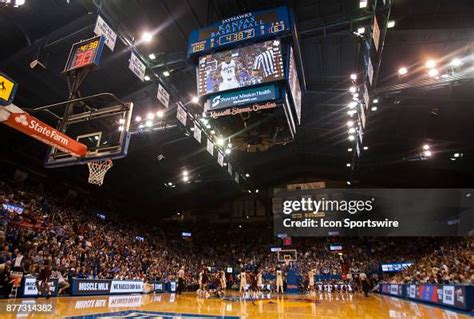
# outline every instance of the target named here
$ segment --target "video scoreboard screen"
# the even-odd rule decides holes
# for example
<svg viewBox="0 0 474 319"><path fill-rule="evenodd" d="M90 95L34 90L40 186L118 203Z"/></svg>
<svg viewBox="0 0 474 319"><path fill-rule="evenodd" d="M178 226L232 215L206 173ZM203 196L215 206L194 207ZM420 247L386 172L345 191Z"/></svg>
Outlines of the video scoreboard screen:
<svg viewBox="0 0 474 319"><path fill-rule="evenodd" d="M91 66L97 66L99 62L102 52L104 44L104 39L101 35L78 43L76 43L73 45L68 58L65 68L64 72L67 72Z"/></svg>
<svg viewBox="0 0 474 319"><path fill-rule="evenodd" d="M197 83L199 96L260 84L284 79L284 69L281 48L281 44L279 40L272 40L234 49L204 56L199 59Z"/></svg>
<svg viewBox="0 0 474 319"><path fill-rule="evenodd" d="M274 9L247 13L222 20L206 27L192 31L189 38L188 51L188 57L199 54L201 55L211 50L225 46L234 44L248 40L255 40L274 35L280 35L289 32L291 22L289 12L286 7L279 7Z"/></svg>
<svg viewBox="0 0 474 319"><path fill-rule="evenodd" d="M400 262L398 263L389 263L381 264L381 268L383 272L398 272L403 270L413 265L413 262Z"/></svg>

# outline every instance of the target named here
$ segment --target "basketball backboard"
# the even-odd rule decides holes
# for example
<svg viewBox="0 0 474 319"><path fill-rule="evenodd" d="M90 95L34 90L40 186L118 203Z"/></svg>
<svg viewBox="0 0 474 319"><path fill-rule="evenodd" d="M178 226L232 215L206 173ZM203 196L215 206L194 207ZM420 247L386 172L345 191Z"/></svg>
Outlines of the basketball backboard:
<svg viewBox="0 0 474 319"><path fill-rule="evenodd" d="M87 146L87 152L85 156L81 157L77 157L53 147L49 149L45 162L45 167L57 167L84 164L88 162L109 159L113 160L125 157L127 154L130 137L129 131L133 107L133 103L123 103L110 94L110 99L107 99L105 108L102 103L99 108L99 103L94 103L92 99L80 99L81 113L73 113L67 116L63 116L58 126L58 130L62 131L66 135Z"/></svg>

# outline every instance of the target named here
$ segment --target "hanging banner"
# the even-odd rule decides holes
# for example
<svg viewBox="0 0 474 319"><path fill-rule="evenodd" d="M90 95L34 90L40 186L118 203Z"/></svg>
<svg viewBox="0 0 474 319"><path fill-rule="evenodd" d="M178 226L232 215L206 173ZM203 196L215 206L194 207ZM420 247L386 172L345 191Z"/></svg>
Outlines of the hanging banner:
<svg viewBox="0 0 474 319"><path fill-rule="evenodd" d="M290 57L288 71L288 81L292 98L293 104L296 112L296 116L299 124L301 124L301 113L302 93L297 71L295 59L292 46L290 49Z"/></svg>
<svg viewBox="0 0 474 319"><path fill-rule="evenodd" d="M220 151L218 151L218 163L222 168L224 165L224 154Z"/></svg>
<svg viewBox="0 0 474 319"><path fill-rule="evenodd" d="M177 105L177 114L176 116L179 122L185 126L186 126L187 118L187 113L184 108L181 102L178 102Z"/></svg>
<svg viewBox="0 0 474 319"><path fill-rule="evenodd" d="M231 164L229 162L228 164L228 168L227 171L228 169L228 174L231 176L233 176L233 169Z"/></svg>
<svg viewBox="0 0 474 319"><path fill-rule="evenodd" d="M214 146L213 142L209 139L207 141L207 150L212 157L214 154Z"/></svg>
<svg viewBox="0 0 474 319"><path fill-rule="evenodd" d="M201 142L201 135L202 137L201 131L198 126L195 125L194 128L194 137L200 144Z"/></svg>
<svg viewBox="0 0 474 319"><path fill-rule="evenodd" d="M94 33L99 36L104 36L105 40L105 45L112 51L114 51L114 48L116 43L117 35L113 30L103 19L99 14L94 30Z"/></svg>
<svg viewBox="0 0 474 319"><path fill-rule="evenodd" d="M160 83L158 87L157 95L157 99L166 107L164 108L169 108L170 95L166 90Z"/></svg>
<svg viewBox="0 0 474 319"><path fill-rule="evenodd" d="M368 67L367 72L370 85L372 85L373 81L374 72L373 65L370 57L368 60Z"/></svg>
<svg viewBox="0 0 474 319"><path fill-rule="evenodd" d="M237 183L239 183L240 174L239 176L238 172L235 172L234 177L234 181Z"/></svg>
<svg viewBox="0 0 474 319"><path fill-rule="evenodd" d="M142 81L144 81L144 79L146 72L146 66L135 53L135 52L132 51L131 56L129 62L129 69Z"/></svg>

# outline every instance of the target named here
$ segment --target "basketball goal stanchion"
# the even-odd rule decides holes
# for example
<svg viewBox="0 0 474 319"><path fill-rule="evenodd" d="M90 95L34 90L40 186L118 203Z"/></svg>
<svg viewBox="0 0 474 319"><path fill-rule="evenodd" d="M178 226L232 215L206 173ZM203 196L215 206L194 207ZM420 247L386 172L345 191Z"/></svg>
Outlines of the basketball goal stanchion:
<svg viewBox="0 0 474 319"><path fill-rule="evenodd" d="M104 160L90 161L87 163L89 170L89 176L88 183L96 185L101 186L103 183L105 176L107 172L113 165L113 164L112 160L108 159Z"/></svg>

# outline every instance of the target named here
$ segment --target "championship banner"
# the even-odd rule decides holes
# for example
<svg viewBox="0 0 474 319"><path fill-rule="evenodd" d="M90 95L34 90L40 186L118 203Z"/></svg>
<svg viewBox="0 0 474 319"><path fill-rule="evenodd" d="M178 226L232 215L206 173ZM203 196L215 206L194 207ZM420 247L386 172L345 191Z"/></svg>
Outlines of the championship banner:
<svg viewBox="0 0 474 319"><path fill-rule="evenodd" d="M222 167L224 166L224 154L220 151L218 151L218 160L217 160L219 165Z"/></svg>
<svg viewBox="0 0 474 319"><path fill-rule="evenodd" d="M212 157L214 154L214 146L213 142L209 139L207 139L207 150Z"/></svg>
<svg viewBox="0 0 474 319"><path fill-rule="evenodd" d="M194 133L193 135L196 140L200 143L201 143L202 132L201 131L198 126L195 125L194 128Z"/></svg>
<svg viewBox="0 0 474 319"><path fill-rule="evenodd" d="M15 105L12 104L4 108L0 108L0 122L42 142L50 146L77 157L81 157L86 155L87 149L86 145L82 144L41 121L25 112Z"/></svg>
<svg viewBox="0 0 474 319"><path fill-rule="evenodd" d="M166 90L161 84L159 84L157 94L157 99L166 107L164 108L169 108L170 96L170 95Z"/></svg>
<svg viewBox="0 0 474 319"><path fill-rule="evenodd" d="M114 51L114 48L116 43L117 35L109 25L105 22L103 18L99 15L94 29L94 33L99 36L104 36L105 40L105 45L112 51Z"/></svg>
<svg viewBox="0 0 474 319"><path fill-rule="evenodd" d="M285 34L290 32L292 26L291 24L290 13L286 7L279 7L273 9L246 13L236 16L224 19L220 21L202 28L191 31L188 41L188 57L195 55L200 55L206 52L226 46L233 45L251 40L251 41L256 42L266 38Z"/></svg>
<svg viewBox="0 0 474 319"><path fill-rule="evenodd" d="M177 104L177 114L176 116L179 122L184 126L186 126L187 118L187 114L186 110L185 110L183 105L179 102Z"/></svg>
<svg viewBox="0 0 474 319"><path fill-rule="evenodd" d="M132 50L131 56L129 62L129 69L142 81L144 81L145 76L146 72L146 66L136 54Z"/></svg>
<svg viewBox="0 0 474 319"><path fill-rule="evenodd" d="M0 105L6 106L12 103L14 99L16 92L17 88L17 84L10 78L6 75L2 73L0 73Z"/></svg>

